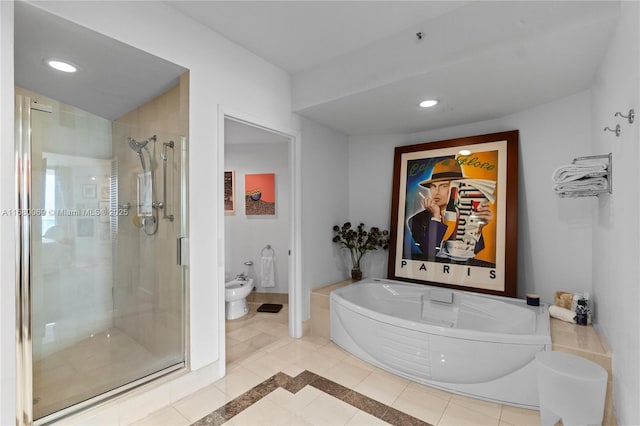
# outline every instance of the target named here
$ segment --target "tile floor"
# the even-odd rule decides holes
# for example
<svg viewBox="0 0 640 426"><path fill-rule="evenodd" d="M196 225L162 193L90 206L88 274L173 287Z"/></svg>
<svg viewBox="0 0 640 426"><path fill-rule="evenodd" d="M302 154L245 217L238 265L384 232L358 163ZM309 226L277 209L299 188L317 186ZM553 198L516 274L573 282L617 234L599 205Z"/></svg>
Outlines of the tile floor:
<svg viewBox="0 0 640 426"><path fill-rule="evenodd" d="M96 334L64 349L33 362L33 375L34 417L39 418L87 399L118 387L123 383L134 381L155 371L175 364L179 359L159 358L120 330L114 328Z"/></svg>
<svg viewBox="0 0 640 426"><path fill-rule="evenodd" d="M539 425L538 411L516 408L460 396L418 384L383 371L351 355L327 339L309 336L298 339L288 338L287 322L288 312L286 305L279 314L258 313L254 310L260 305L251 305L251 312L243 318L227 322L227 373L226 377L139 421L135 425L173 426L223 424L231 426L258 425L337 425L428 424L440 426L488 425L505 426Z"/></svg>

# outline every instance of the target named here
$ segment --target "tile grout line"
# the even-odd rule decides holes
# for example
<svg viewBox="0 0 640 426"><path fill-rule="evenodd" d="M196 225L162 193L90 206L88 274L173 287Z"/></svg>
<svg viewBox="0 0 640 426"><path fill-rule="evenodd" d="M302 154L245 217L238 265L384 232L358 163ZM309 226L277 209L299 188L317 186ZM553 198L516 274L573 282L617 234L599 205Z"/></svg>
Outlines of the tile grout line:
<svg viewBox="0 0 640 426"><path fill-rule="evenodd" d="M367 396L308 370L305 370L295 377L279 372L220 407L191 425L192 426L218 426L230 420L278 388L282 388L294 394L309 385L333 397L392 425L434 426L408 414L373 399Z"/></svg>
<svg viewBox="0 0 640 426"><path fill-rule="evenodd" d="M443 418L446 412L449 407L451 402L451 397L447 402L444 408L441 413L437 422L436 425L439 425Z"/></svg>

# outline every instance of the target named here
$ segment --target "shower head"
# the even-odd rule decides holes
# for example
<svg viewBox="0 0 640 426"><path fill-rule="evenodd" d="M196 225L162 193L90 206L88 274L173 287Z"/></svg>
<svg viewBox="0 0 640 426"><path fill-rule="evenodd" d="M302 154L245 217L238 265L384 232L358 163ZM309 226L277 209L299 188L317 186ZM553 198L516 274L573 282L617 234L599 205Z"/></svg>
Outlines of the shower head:
<svg viewBox="0 0 640 426"><path fill-rule="evenodd" d="M128 143L131 148L132 149L139 155L141 155L142 149L145 148L148 143L152 141L152 142L156 142L156 135L154 135L149 138L145 140L141 141L137 141L134 139L130 137L128 137Z"/></svg>
<svg viewBox="0 0 640 426"><path fill-rule="evenodd" d="M143 171L146 171L146 168L143 154L142 153L142 149L147 149L146 146L150 141L156 142L156 135L154 135L148 139L142 141L138 141L128 136L128 143L130 148L136 152L140 159Z"/></svg>
<svg viewBox="0 0 640 426"><path fill-rule="evenodd" d="M137 141L129 136L128 141L128 143L131 148L132 149L139 155L141 155L141 152L144 147L149 143L149 139L142 141Z"/></svg>
<svg viewBox="0 0 640 426"><path fill-rule="evenodd" d="M142 153L142 149L145 148L149 141L148 139L143 141L137 141L129 136L128 141L128 143L131 148L135 152L136 152L140 159L141 164L143 171L146 171L146 167L143 154Z"/></svg>

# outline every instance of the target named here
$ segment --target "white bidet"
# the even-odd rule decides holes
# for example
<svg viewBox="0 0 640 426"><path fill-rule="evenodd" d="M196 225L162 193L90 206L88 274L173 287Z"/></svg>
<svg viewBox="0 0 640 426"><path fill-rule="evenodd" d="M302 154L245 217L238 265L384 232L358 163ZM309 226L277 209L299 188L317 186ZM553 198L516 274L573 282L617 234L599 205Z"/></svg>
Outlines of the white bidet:
<svg viewBox="0 0 640 426"><path fill-rule="evenodd" d="M241 279L236 278L236 279L225 283L225 305L226 319L229 320L240 318L248 313L247 297L253 289L253 278Z"/></svg>

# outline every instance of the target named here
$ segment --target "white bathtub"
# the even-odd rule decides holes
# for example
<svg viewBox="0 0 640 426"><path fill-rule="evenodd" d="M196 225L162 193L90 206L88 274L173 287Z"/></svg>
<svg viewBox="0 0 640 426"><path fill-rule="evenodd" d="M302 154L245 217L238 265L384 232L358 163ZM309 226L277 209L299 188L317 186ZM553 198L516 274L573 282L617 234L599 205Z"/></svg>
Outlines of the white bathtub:
<svg viewBox="0 0 640 426"><path fill-rule="evenodd" d="M331 339L346 350L366 361L386 370L414 381L453 392L500 403L529 408L538 408L536 369L534 362L536 352L552 349L547 306L531 307L521 300L387 280L369 279L332 291L330 298L331 322Z"/></svg>

